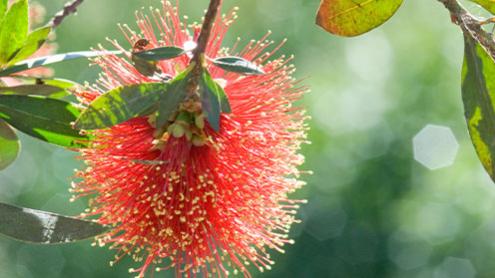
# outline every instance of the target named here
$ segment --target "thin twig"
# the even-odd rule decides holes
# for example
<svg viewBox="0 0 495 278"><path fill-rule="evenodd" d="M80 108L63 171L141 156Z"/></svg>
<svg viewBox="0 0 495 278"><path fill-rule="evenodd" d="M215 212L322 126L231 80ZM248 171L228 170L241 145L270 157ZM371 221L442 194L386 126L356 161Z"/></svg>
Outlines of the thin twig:
<svg viewBox="0 0 495 278"><path fill-rule="evenodd" d="M75 0L73 1L65 4L63 9L58 12L52 19L51 21L51 25L54 29L55 28L60 25L65 18L70 15L74 13L76 13L78 6L82 4L84 0Z"/></svg>
<svg viewBox="0 0 495 278"><path fill-rule="evenodd" d="M222 3L222 0L211 0L207 11L205 15L200 34L198 38L197 45L193 53L193 57L191 60L191 64L194 64L194 68L192 69L191 76L188 87L188 93L190 97L196 96L196 92L202 72L205 66L205 61L204 54L206 50L209 40L214 23Z"/></svg>
<svg viewBox="0 0 495 278"><path fill-rule="evenodd" d="M468 36L472 38L476 41L488 52L491 57L495 60L495 42L491 34L482 29L482 26L486 21L480 20L471 14L456 0L437 0L443 4L449 11L453 22L459 26L462 30L465 36Z"/></svg>

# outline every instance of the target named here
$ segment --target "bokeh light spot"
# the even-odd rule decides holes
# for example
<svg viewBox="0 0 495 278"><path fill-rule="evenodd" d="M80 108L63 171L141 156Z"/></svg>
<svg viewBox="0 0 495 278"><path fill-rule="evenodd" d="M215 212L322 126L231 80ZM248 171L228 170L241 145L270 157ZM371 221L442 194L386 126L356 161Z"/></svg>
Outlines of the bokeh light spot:
<svg viewBox="0 0 495 278"><path fill-rule="evenodd" d="M431 170L443 168L453 164L458 151L459 145L453 133L449 127L428 124L418 133L414 136L413 141L414 156L415 160L422 164L424 166Z"/></svg>

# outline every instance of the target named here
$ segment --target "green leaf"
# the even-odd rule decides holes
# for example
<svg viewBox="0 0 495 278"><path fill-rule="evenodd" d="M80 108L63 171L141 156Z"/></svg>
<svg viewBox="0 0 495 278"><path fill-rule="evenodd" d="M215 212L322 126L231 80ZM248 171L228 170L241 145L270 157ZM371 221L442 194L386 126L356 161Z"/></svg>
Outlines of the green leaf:
<svg viewBox="0 0 495 278"><path fill-rule="evenodd" d="M28 34L26 41L22 47L13 58L9 60L9 64L13 64L17 62L27 58L33 54L43 45L51 31L51 26L45 26L47 27L42 27Z"/></svg>
<svg viewBox="0 0 495 278"><path fill-rule="evenodd" d="M133 55L131 59L136 70L145 76L153 76L157 73L160 73L161 71L158 66L156 62L151 61L147 61L138 57Z"/></svg>
<svg viewBox="0 0 495 278"><path fill-rule="evenodd" d="M162 95L167 89L168 84L164 83L144 83L134 85L119 87L103 94L94 100L90 105L79 117L76 122L75 127L89 130L110 127L126 121L144 114L141 113L149 111L149 108L156 104Z"/></svg>
<svg viewBox="0 0 495 278"><path fill-rule="evenodd" d="M479 5L485 9L490 12L490 13L495 15L495 0L470 0L470 1L475 3Z"/></svg>
<svg viewBox="0 0 495 278"><path fill-rule="evenodd" d="M82 135L76 130L72 128L71 123L75 121L79 115L79 110L71 103L60 100L32 96L10 95L0 95L0 117L20 131L44 141L66 147L75 148L86 147L89 140L88 136Z"/></svg>
<svg viewBox="0 0 495 278"><path fill-rule="evenodd" d="M217 58L213 61L214 65L215 65L227 71L233 72L250 75L261 75L266 73L263 70L255 64L247 60L240 57L220 57L222 58Z"/></svg>
<svg viewBox="0 0 495 278"><path fill-rule="evenodd" d="M63 88L45 84L39 84L37 85L23 85L8 87L0 87L0 95L9 95L13 94L20 95L33 95L48 96L58 98L65 96L69 93Z"/></svg>
<svg viewBox="0 0 495 278"><path fill-rule="evenodd" d="M23 85L8 87L0 87L0 94L9 94L32 95L37 95L48 96L51 98L62 98L70 94L68 90L76 86L82 86L74 81L64 79L54 78L44 79L46 78L36 78L21 76L16 76L15 78L22 81Z"/></svg>
<svg viewBox="0 0 495 278"><path fill-rule="evenodd" d="M495 64L493 60L480 45L468 37L465 37L465 54L462 72L462 97L464 105L465 115L471 139L479 158L485 169L495 181L495 114Z"/></svg>
<svg viewBox="0 0 495 278"><path fill-rule="evenodd" d="M367 32L377 27L387 21L398 9L404 0L322 0L317 16L316 23L330 33L343 36L356 36Z"/></svg>
<svg viewBox="0 0 495 278"><path fill-rule="evenodd" d="M0 170L4 169L14 162L17 157L20 150L20 142L16 135L14 130L4 121L0 119Z"/></svg>
<svg viewBox="0 0 495 278"><path fill-rule="evenodd" d="M0 22L2 21L4 17L7 10L9 0L0 0Z"/></svg>
<svg viewBox="0 0 495 278"><path fill-rule="evenodd" d="M216 83L208 72L204 71L202 77L200 85L201 89L201 97L202 105L203 109L206 114L208 121L210 125L214 130L218 132L220 128L220 113L231 113L231 108L228 99L222 87L217 83Z"/></svg>
<svg viewBox="0 0 495 278"><path fill-rule="evenodd" d="M5 76L24 71L30 69L57 63L69 60L83 58L88 58L113 54L117 55L123 53L120 51L82 51L80 52L71 52L62 54L58 54L25 60L12 66L0 71L0 77Z"/></svg>
<svg viewBox="0 0 495 278"><path fill-rule="evenodd" d="M28 208L23 208L3 203L0 203L0 233L17 240L33 243L42 244L59 244L70 243L81 240L92 238L106 232L108 228L95 222L76 218Z"/></svg>
<svg viewBox="0 0 495 278"><path fill-rule="evenodd" d="M146 50L138 52L134 52L132 55L137 57L146 61L157 61L171 59L181 56L181 55L186 54L185 53L184 49L178 47L172 46L166 46L168 47L163 47Z"/></svg>
<svg viewBox="0 0 495 278"><path fill-rule="evenodd" d="M22 76L15 76L16 79L18 79L22 80L24 84L29 85L49 85L55 87L57 87L63 89L69 89L77 86L81 86L81 85L74 81L66 79L58 78L37 78Z"/></svg>
<svg viewBox="0 0 495 278"><path fill-rule="evenodd" d="M159 129L163 127L167 122L170 116L178 109L179 105L185 98L187 93L186 89L189 79L189 74L193 67L189 67L184 71L179 74L169 83L168 90L161 95L159 102L159 107L156 122L156 127Z"/></svg>
<svg viewBox="0 0 495 278"><path fill-rule="evenodd" d="M17 0L9 9L4 17L0 27L0 63L7 63L25 43L28 31L28 0Z"/></svg>

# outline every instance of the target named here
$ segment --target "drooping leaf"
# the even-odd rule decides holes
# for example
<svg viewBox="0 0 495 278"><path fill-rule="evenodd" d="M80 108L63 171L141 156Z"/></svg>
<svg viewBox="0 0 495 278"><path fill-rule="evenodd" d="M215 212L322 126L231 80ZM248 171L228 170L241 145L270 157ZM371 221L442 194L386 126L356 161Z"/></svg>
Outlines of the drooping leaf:
<svg viewBox="0 0 495 278"><path fill-rule="evenodd" d="M10 95L14 94L19 95L36 95L53 97L58 98L62 97L67 95L67 91L62 88L50 85L44 84L40 84L38 85L23 85L8 87L0 87L0 95Z"/></svg>
<svg viewBox="0 0 495 278"><path fill-rule="evenodd" d="M146 76L150 77L162 72L158 66L157 62L144 60L136 56L132 56L131 59L136 70L143 75Z"/></svg>
<svg viewBox="0 0 495 278"><path fill-rule="evenodd" d="M71 124L76 120L79 115L79 110L71 103L60 100L46 98L33 96L11 95L0 95L0 117L20 131L47 142L70 148L79 148L87 146L89 140L88 136L81 135L79 131L72 128Z"/></svg>
<svg viewBox="0 0 495 278"><path fill-rule="evenodd" d="M401 5L404 0L322 0L317 16L316 23L330 33L343 36L356 36L367 32L377 27L387 21L397 10Z"/></svg>
<svg viewBox="0 0 495 278"><path fill-rule="evenodd" d="M228 99L222 87L218 83L214 81L210 74L208 72L204 71L202 75L201 84L200 82L202 107L207 116L208 121L210 125L215 131L219 131L220 127L220 113L231 113L231 108Z"/></svg>
<svg viewBox="0 0 495 278"><path fill-rule="evenodd" d="M0 63L4 64L8 62L24 44L26 40L28 31L28 0L17 0L6 13L0 26Z"/></svg>
<svg viewBox="0 0 495 278"><path fill-rule="evenodd" d="M178 57L184 54L186 54L185 53L184 49L178 47L172 46L165 46L167 47L163 47L146 50L137 52L134 52L132 55L137 57L146 61L157 61L171 59Z"/></svg>
<svg viewBox="0 0 495 278"><path fill-rule="evenodd" d="M83 51L79 52L71 52L62 54L58 54L25 60L5 69L0 71L0 76L6 76L23 71L34 68L44 66L61 62L74 59L84 58L88 58L107 55L117 55L123 53L120 51Z"/></svg>
<svg viewBox="0 0 495 278"><path fill-rule="evenodd" d="M0 170L4 169L14 162L17 157L20 150L20 142L16 135L14 130L4 121L0 119Z"/></svg>
<svg viewBox="0 0 495 278"><path fill-rule="evenodd" d="M485 169L495 181L495 178L495 92L495 64L493 60L480 45L468 37L465 37L465 54L462 72L462 97L464 105L465 115L471 139L479 158Z"/></svg>
<svg viewBox="0 0 495 278"><path fill-rule="evenodd" d="M13 58L9 60L9 64L13 64L17 62L27 58L33 54L43 45L51 31L51 26L47 26L34 30L33 32L29 33L25 42L21 49L17 53Z"/></svg>
<svg viewBox="0 0 495 278"><path fill-rule="evenodd" d="M157 103L161 96L167 89L168 84L164 83L145 83L119 87L109 91L95 99L85 111L80 115L75 124L76 128L91 130L109 127L113 126L139 116L144 112Z"/></svg>
<svg viewBox="0 0 495 278"><path fill-rule="evenodd" d="M255 64L241 57L219 57L221 58L216 58L213 62L215 65L227 71L233 72L250 75L261 75L266 73L262 69Z"/></svg>
<svg viewBox="0 0 495 278"><path fill-rule="evenodd" d="M81 240L92 238L105 232L108 228L95 222L61 215L39 210L27 208L23 208L3 203L0 203L0 234L22 241L40 244L59 244L70 243Z"/></svg>
<svg viewBox="0 0 495 278"><path fill-rule="evenodd" d="M475 3L479 5L491 13L491 14L495 15L495 0L470 0L470 1Z"/></svg>
<svg viewBox="0 0 495 278"><path fill-rule="evenodd" d="M189 79L189 74L193 67L186 68L186 70L179 74L169 83L168 90L160 96L158 114L157 112L156 127L159 129L163 127L167 122L170 116L178 109L179 105L185 98L187 93L186 89Z"/></svg>

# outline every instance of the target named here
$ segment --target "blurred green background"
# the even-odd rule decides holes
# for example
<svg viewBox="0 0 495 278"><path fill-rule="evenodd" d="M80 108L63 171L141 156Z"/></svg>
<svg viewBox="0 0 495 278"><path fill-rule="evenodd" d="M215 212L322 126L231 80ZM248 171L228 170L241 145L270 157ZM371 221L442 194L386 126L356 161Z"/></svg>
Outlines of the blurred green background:
<svg viewBox="0 0 495 278"><path fill-rule="evenodd" d="M462 61L462 37L459 30L451 22L446 10L435 0L408 0L390 21L380 28L358 38L342 38L330 36L314 25L314 17L320 0L226 0L226 6L240 6L239 19L233 26L225 45L241 36L245 42L272 30L274 40L289 39L282 52L296 55L297 76L313 89L303 102L312 117L309 137L313 143L303 148L307 161L303 168L314 170L314 175L304 177L309 184L296 195L310 200L299 212L302 223L293 227L292 234L297 244L287 247L286 254L273 254L277 262L273 270L262 274L252 271L255 277L423 277L448 278L495 277L495 187L482 169L469 140L463 116L460 92L460 69ZM85 208L82 202L69 203L68 187L73 170L79 166L74 153L22 136L23 150L19 160L0 175L0 201L67 214L77 214ZM0 278L9 277L35 278L42 277L130 277L127 268L137 266L128 258L110 269L108 264L114 253L103 248L92 248L89 241L71 245L51 247L23 244L0 236ZM78 14L67 19L57 31L58 52L85 50L105 41L105 37L116 38L125 43L115 23L128 23L134 27L134 11L143 6L160 6L159 0L86 0ZM98 67L87 67L85 60L56 66L57 76L91 82L97 77ZM181 0L182 10L193 18L199 18L208 1ZM47 15L52 15L63 6L64 0L39 0L47 9ZM171 277L166 273L159 273L153 277ZM476 14L482 13L478 7L470 6Z"/></svg>

